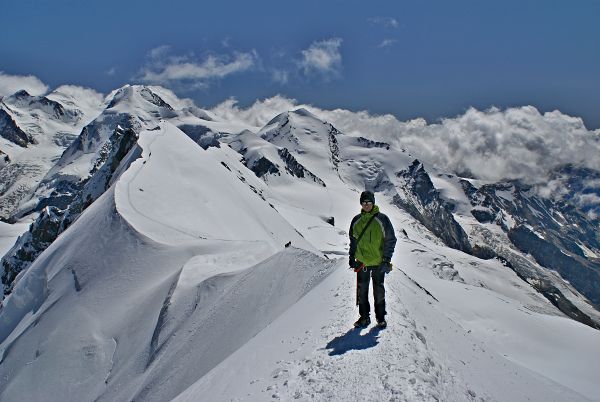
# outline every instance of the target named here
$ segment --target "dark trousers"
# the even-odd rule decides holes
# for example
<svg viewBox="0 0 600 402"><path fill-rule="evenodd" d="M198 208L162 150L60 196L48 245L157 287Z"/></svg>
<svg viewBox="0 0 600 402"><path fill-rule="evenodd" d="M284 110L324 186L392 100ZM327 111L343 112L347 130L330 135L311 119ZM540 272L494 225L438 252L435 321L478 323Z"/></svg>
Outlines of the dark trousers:
<svg viewBox="0 0 600 402"><path fill-rule="evenodd" d="M385 290L384 285L385 273L381 272L378 266L376 267L370 267L365 270L360 270L357 274L357 293L358 297L359 313L361 317L367 317L370 315L369 288L370 278L373 277L373 290L375 310L376 319L380 321L385 319L386 312L385 307Z"/></svg>

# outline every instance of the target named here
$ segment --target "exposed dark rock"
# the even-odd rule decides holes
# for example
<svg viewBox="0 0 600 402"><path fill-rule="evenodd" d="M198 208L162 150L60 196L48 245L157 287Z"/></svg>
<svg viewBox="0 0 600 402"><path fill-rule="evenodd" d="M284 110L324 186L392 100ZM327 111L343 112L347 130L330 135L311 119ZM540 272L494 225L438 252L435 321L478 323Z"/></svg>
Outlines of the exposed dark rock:
<svg viewBox="0 0 600 402"><path fill-rule="evenodd" d="M35 144L36 142L33 137L24 132L16 123L12 118L9 113L5 111L1 106L0 108L0 136L22 147L26 147L30 144Z"/></svg>
<svg viewBox="0 0 600 402"><path fill-rule="evenodd" d="M471 246L468 237L462 228L455 220L452 214L454 206L443 199L433 185L429 176L420 162L415 160L408 170L399 172L395 175L404 182L402 186L406 197L398 195L394 196L393 201L396 205L406 210L414 217L443 241L448 246L471 254Z"/></svg>
<svg viewBox="0 0 600 402"><path fill-rule="evenodd" d="M279 173L278 167L264 156L254 162L249 168L255 173L257 177L261 177L267 174L275 174Z"/></svg>
<svg viewBox="0 0 600 402"><path fill-rule="evenodd" d="M55 207L46 207L40 214L34 223L30 226L29 231L19 237L16 243L2 259L2 265L3 269L2 278L2 282L5 286L4 293L7 294L11 292L14 285L14 281L16 277L20 272L31 264L38 256L44 250L54 241L60 232L60 227L64 212Z"/></svg>
<svg viewBox="0 0 600 402"><path fill-rule="evenodd" d="M373 141L363 137L358 137L357 141L359 145L368 148L382 148L388 150L390 149L390 145L388 143L382 142Z"/></svg>
<svg viewBox="0 0 600 402"><path fill-rule="evenodd" d="M182 112L187 113L189 113L203 120L208 121L213 121L214 119L204 110L194 106L190 107L182 108Z"/></svg>
<svg viewBox="0 0 600 402"><path fill-rule="evenodd" d="M238 152L242 157L241 162L249 169L253 171L256 176L260 178L268 174L280 174L279 166L264 156L257 159L251 157L247 160L246 157L248 153L248 149L244 147L240 141L236 141L228 145Z"/></svg>
<svg viewBox="0 0 600 402"><path fill-rule="evenodd" d="M39 104L45 107L49 108L53 111L52 116L57 119L59 119L67 115L67 111L65 109L61 104L55 101L47 99L46 97L39 97L38 100Z"/></svg>
<svg viewBox="0 0 600 402"><path fill-rule="evenodd" d="M286 170L292 175L296 177L303 178L308 178L319 184L324 187L326 187L325 183L322 180L312 173L297 161L294 157L286 148L278 149L278 154L283 160L286 164Z"/></svg>
<svg viewBox="0 0 600 402"><path fill-rule="evenodd" d="M476 218L478 222L483 223L489 223L494 222L497 218L496 214L495 214L491 211L487 209L471 209L471 214Z"/></svg>
<svg viewBox="0 0 600 402"><path fill-rule="evenodd" d="M279 136L284 132L284 128L289 125L291 128L289 117L289 113L285 112L277 116L267 123L267 126L273 124L278 123L277 129L271 130L261 135L262 138L268 141L271 141Z"/></svg>
<svg viewBox="0 0 600 402"><path fill-rule="evenodd" d="M148 88L147 87L143 87L140 91L141 96L147 101L161 108L164 108L170 110L174 110L171 105L170 105L166 102L159 96Z"/></svg>
<svg viewBox="0 0 600 402"><path fill-rule="evenodd" d="M518 277L532 286L537 291L549 300L553 305L570 318L597 329L600 329L600 324L584 313L567 298L560 289L558 289L546 275L535 268L529 261L513 252L500 247L495 250L491 247L477 244L473 246L473 255L483 259L490 259L495 258L499 260L507 267L514 271Z"/></svg>
<svg viewBox="0 0 600 402"><path fill-rule="evenodd" d="M581 246L585 246L597 255L600 244L597 225L589 221L586 215L569 203L542 198L533 187L515 180L486 185L476 188L464 179L461 184L473 207L471 212L478 221L484 223L494 223L501 227L517 250L532 255L539 265L557 272L598 308L600 297L600 261L586 256ZM486 244L473 246L474 255L488 257L493 253L499 258L508 262L508 266L520 277L529 283L565 314L572 318L595 328L600 327L596 321L584 313L567 298L554 282L553 275L533 265L526 259L518 256L508 248L497 246L498 241L492 237L482 236L483 227L477 237Z"/></svg>
<svg viewBox="0 0 600 402"><path fill-rule="evenodd" d="M337 172L340 159L339 158L339 153L340 153L338 144L337 137L340 133L336 128L330 125L330 129L328 133L328 139L332 165Z"/></svg>
<svg viewBox="0 0 600 402"><path fill-rule="evenodd" d="M596 225L588 219L587 215L578 210L572 203L558 202L540 197L534 187L515 180L485 185L477 189L464 179L461 183L474 208L470 211L478 221L484 223L495 223L503 229L517 249L532 255L540 265L558 272L593 303L600 307L600 260L586 257L581 245L597 252L600 248L600 235Z"/></svg>
<svg viewBox="0 0 600 402"><path fill-rule="evenodd" d="M481 259L488 260L492 259L497 257L497 254L490 248L480 245L477 244L472 247L472 255L473 255Z"/></svg>
<svg viewBox="0 0 600 402"><path fill-rule="evenodd" d="M508 235L513 244L525 253L531 254L540 265L555 270L564 277L568 279L571 284L583 294L587 296L589 300L600 307L600 270L597 264L592 264L581 255L569 255L559 248L556 243L541 238L525 226L520 225L509 230Z"/></svg>
<svg viewBox="0 0 600 402"><path fill-rule="evenodd" d="M211 147L219 148L220 144L219 140L222 136L221 134L212 132L209 128L204 126L198 125L182 125L177 127L184 132L184 133L205 150Z"/></svg>
<svg viewBox="0 0 600 402"><path fill-rule="evenodd" d="M591 318L580 310L569 300L562 294L562 292L548 281L543 281L532 286L552 303L552 304L569 317L577 321L596 329L600 330L600 324L591 319Z"/></svg>
<svg viewBox="0 0 600 402"><path fill-rule="evenodd" d="M4 166L6 164L10 163L10 161L11 161L9 156L1 150L0 151L0 167Z"/></svg>
<svg viewBox="0 0 600 402"><path fill-rule="evenodd" d="M27 90L21 89L10 96L13 97L16 99L26 99L32 96L26 91Z"/></svg>
<svg viewBox="0 0 600 402"><path fill-rule="evenodd" d="M65 230L80 216L82 212L105 192L109 187L114 174L121 162L135 145L138 137L137 131L132 127L124 128L118 126L103 148L107 153L97 160L91 173L90 177L81 183L82 186L70 203L67 209L61 224L61 232Z"/></svg>
<svg viewBox="0 0 600 402"><path fill-rule="evenodd" d="M600 328L599 324L579 309L549 280L539 274L529 261L507 250L498 251L487 245L477 244L471 247L466 234L452 216L452 207L439 197L439 193L434 187L422 165L416 159L408 170L398 173L397 177L405 179L405 200L399 195L394 196L394 202L406 210L437 236L441 238L448 246L462 250L483 259L497 258L524 280L528 282L562 312L573 319L595 328ZM495 222L506 229L503 219L503 208L513 204L509 199L503 198L495 203L490 193L479 191L467 181L462 181L463 189L472 201L474 216L481 222ZM531 239L520 231L514 231L508 235L515 242L521 245L521 251L530 253L535 256L539 253L554 262L551 268L561 272L560 268L566 268L566 262L580 261L584 259L579 255L569 257L557 249L550 251L547 244L535 244L542 239ZM589 280L592 284L589 288L600 288L594 271L577 269L578 272L588 272L582 275L582 281ZM520 210L520 214L531 220L542 215L539 211L527 207L527 211ZM510 191L512 184L505 184L495 188L502 192ZM580 248L575 244L562 239L562 243L569 243L569 248ZM529 244L529 249L522 248L524 244ZM546 264L550 265L550 261L543 261L542 265ZM535 205L544 205L538 200ZM524 239L516 240L517 236ZM581 293L586 294L582 288Z"/></svg>
<svg viewBox="0 0 600 402"><path fill-rule="evenodd" d="M31 225L29 232L19 238L16 244L2 259L4 292L9 293L14 286L14 281L20 271L25 269L55 240L57 236L69 227L87 207L108 189L113 175L122 161L136 143L139 126L131 116L127 128L117 125L112 135L102 147L102 151L92 169L88 178L80 182L74 182L66 180L58 181L55 188L50 197L41 200L36 209L41 211L40 217Z"/></svg>

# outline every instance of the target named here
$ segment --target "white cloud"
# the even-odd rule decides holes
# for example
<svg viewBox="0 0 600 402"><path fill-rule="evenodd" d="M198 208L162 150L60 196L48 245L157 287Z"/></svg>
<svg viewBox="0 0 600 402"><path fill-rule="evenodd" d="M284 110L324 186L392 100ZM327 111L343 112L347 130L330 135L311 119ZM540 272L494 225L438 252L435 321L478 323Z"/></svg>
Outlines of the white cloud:
<svg viewBox="0 0 600 402"><path fill-rule="evenodd" d="M74 85L62 85L54 90L46 96L49 99L57 101L65 106L76 107L88 115L92 115L100 112L104 99L104 95L101 93L93 89Z"/></svg>
<svg viewBox="0 0 600 402"><path fill-rule="evenodd" d="M116 73L117 69L114 67L110 68L110 69L106 71L106 74L110 76L114 76Z"/></svg>
<svg viewBox="0 0 600 402"><path fill-rule="evenodd" d="M600 159L594 156L600 153L600 141L594 133L586 130L581 119L568 116L556 111L542 115L533 106L502 110L494 108L482 112L472 108L459 117L443 119L441 123L428 125L423 119L401 122L391 115L371 115L367 112L352 112L345 110L324 111L319 114L329 120L341 130L371 137L396 144L411 151L415 155L443 170L472 175L480 179L497 181L501 179L522 178L544 179L553 168L568 163L578 163L600 170Z"/></svg>
<svg viewBox="0 0 600 402"><path fill-rule="evenodd" d="M159 59L167 55L170 50L170 46L166 45L162 45L152 49L150 51L148 54L149 57L153 59Z"/></svg>
<svg viewBox="0 0 600 402"><path fill-rule="evenodd" d="M583 207L590 206L596 206L600 205L600 196L597 195L593 193L590 193L586 194L579 194L576 198L576 200L579 206Z"/></svg>
<svg viewBox="0 0 600 402"><path fill-rule="evenodd" d="M256 127L262 127L276 115L289 110L295 109L297 105L297 101L280 95L277 95L270 98L255 101L255 103L247 108L239 108L238 101L234 98L230 98L210 110L211 112L227 121L238 122Z"/></svg>
<svg viewBox="0 0 600 402"><path fill-rule="evenodd" d="M585 188L592 189L596 188L600 188L600 179L589 179L591 180L587 180L584 184Z"/></svg>
<svg viewBox="0 0 600 402"><path fill-rule="evenodd" d="M587 215L589 219L594 220L599 218L598 212L600 212L600 195L593 193L580 193L575 196L573 200L578 207L583 210L587 211Z"/></svg>
<svg viewBox="0 0 600 402"><path fill-rule="evenodd" d="M53 90L48 96L50 96L54 94L58 95L62 94L73 98L80 102L90 101L95 104L100 103L104 100L104 95L96 90L90 88L73 85L63 85Z"/></svg>
<svg viewBox="0 0 600 402"><path fill-rule="evenodd" d="M378 48L383 48L391 46L397 42L397 40L395 39L384 39L378 46Z"/></svg>
<svg viewBox="0 0 600 402"><path fill-rule="evenodd" d="M29 94L37 96L46 94L49 87L36 77L31 75L25 76L7 74L1 71L0 72L0 96L8 96L20 90L26 90Z"/></svg>
<svg viewBox="0 0 600 402"><path fill-rule="evenodd" d="M392 115L373 115L365 111L355 112L343 109L325 110L308 105L299 104L294 100L279 95L255 103L248 108L239 108L234 100L230 99L213 109L214 113L225 117L238 119L254 126L262 126L279 113L299 107L303 107L332 124L342 131L392 143L409 151L416 157L444 171L474 176L479 179L493 181L505 179L524 179L531 183L548 183L551 170L569 163L600 170L600 130L588 131L580 118L569 116L557 111L541 114L535 107L527 106L502 110L495 108L483 111L472 108L461 115L443 120L436 124L428 124L423 118L402 122ZM546 190L556 194L560 189L560 183L556 182L556 188Z"/></svg>
<svg viewBox="0 0 600 402"><path fill-rule="evenodd" d="M387 28L398 28L399 24L397 20L395 18L387 17L371 17L373 18L368 18L368 22L372 24L381 25L382 25Z"/></svg>
<svg viewBox="0 0 600 402"><path fill-rule="evenodd" d="M362 131L388 141L394 141L399 145L411 150L425 160L444 170L465 174L470 174L480 179L496 181L501 179L522 178L535 182L544 182L550 171L559 166L569 163L579 164L600 170L600 137L586 129L581 119L568 116L557 111L541 114L532 105L502 111L496 108L482 111L471 108L462 115L452 118L444 119L441 123L429 125L423 120L400 122L391 116L356 116L351 124L345 123L349 120L338 120L342 125L341 129Z"/></svg>
<svg viewBox="0 0 600 402"><path fill-rule="evenodd" d="M206 88L211 81L222 79L230 75L250 70L255 67L259 59L258 55L255 51L249 52L235 52L230 55L210 55L203 60L197 60L192 56L168 56L169 46L162 46L149 51L150 61L142 68L139 79L143 82L166 85L174 84L185 82L188 88Z"/></svg>
<svg viewBox="0 0 600 402"><path fill-rule="evenodd" d="M290 76L290 72L286 70L277 69L273 69L271 72L271 76L273 81L281 84L286 84L289 82Z"/></svg>
<svg viewBox="0 0 600 402"><path fill-rule="evenodd" d="M332 38L330 39L313 42L308 49L302 51L302 58L299 64L300 68L308 75L315 73L319 74L326 78L340 75L342 64L342 57L340 51L342 40L341 38Z"/></svg>

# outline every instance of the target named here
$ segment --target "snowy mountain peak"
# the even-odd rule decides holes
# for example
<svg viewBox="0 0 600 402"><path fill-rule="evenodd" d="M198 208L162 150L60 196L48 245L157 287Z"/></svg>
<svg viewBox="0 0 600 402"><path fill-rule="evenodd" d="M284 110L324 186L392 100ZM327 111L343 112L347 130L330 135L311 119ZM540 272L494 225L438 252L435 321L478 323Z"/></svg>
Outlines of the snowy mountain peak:
<svg viewBox="0 0 600 402"><path fill-rule="evenodd" d="M20 207L20 203L27 199L64 151L78 137L82 128L100 112L101 95L92 90L71 86L62 86L46 96L32 96L25 91L20 91L10 96L4 97L0 104L0 144L12 162L0 169L0 218L10 218Z"/></svg>
<svg viewBox="0 0 600 402"><path fill-rule="evenodd" d="M328 130L323 130L323 126L331 126L315 115L304 108L300 108L295 110L281 113L269 121L258 134L266 139L273 135L274 130L281 132L286 131L290 132L299 129L308 134L326 133Z"/></svg>
<svg viewBox="0 0 600 402"><path fill-rule="evenodd" d="M278 115L274 118L257 133L260 137L280 147L286 148L297 156L305 154L319 155L331 161L337 167L339 152L337 141L337 135L341 133L330 124L320 119L316 116L305 109L301 108L296 110L282 113Z"/></svg>
<svg viewBox="0 0 600 402"><path fill-rule="evenodd" d="M173 107L167 103L157 94L151 90L148 86L140 85L127 85L116 91L106 109L115 112L119 112L130 111L132 108L146 110L158 117L174 117Z"/></svg>
<svg viewBox="0 0 600 402"><path fill-rule="evenodd" d="M80 110L83 114L82 126L86 124L98 115L105 106L104 103L104 96L92 89L70 85L62 85L46 95L46 98L55 101L59 103L68 109L75 109Z"/></svg>
<svg viewBox="0 0 600 402"><path fill-rule="evenodd" d="M317 116L307 110L308 109L303 108L299 108L289 112L302 117L308 117L313 119L320 120Z"/></svg>
<svg viewBox="0 0 600 402"><path fill-rule="evenodd" d="M14 93L14 94L4 98L5 99L26 99L32 96L25 90L23 89Z"/></svg>
<svg viewBox="0 0 600 402"><path fill-rule="evenodd" d="M60 120L67 122L76 122L80 117L82 112L77 109L67 109L61 104L44 96L31 96L26 90L21 90L14 94L4 98L2 102L7 105L12 109L20 109L17 113L22 114L28 111L31 113L42 113L46 115L51 119Z"/></svg>
<svg viewBox="0 0 600 402"><path fill-rule="evenodd" d="M36 142L35 138L21 129L13 117L12 113L8 112L4 104L0 104L0 137L4 138L12 143L25 148L31 144L35 144Z"/></svg>

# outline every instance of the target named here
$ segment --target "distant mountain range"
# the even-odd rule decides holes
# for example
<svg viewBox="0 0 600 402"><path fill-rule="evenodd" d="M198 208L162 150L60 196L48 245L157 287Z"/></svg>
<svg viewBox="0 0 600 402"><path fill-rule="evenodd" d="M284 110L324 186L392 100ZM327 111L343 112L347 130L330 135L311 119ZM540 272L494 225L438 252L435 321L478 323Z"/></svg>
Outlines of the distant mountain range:
<svg viewBox="0 0 600 402"><path fill-rule="evenodd" d="M180 101L159 87L126 85L96 104L58 91L45 96L31 96L23 90L0 100L0 218L7 223L31 220L31 225L2 259L3 288L0 375L25 367L21 354L30 346L43 355L36 321L63 319L52 311L70 311L91 331L95 319L103 329L95 337L86 369L102 378L91 385L95 397L106 400L174 398L310 291L332 270L332 260L347 253L347 224L357 208L358 194L365 189L375 192L378 203L391 213L400 239L425 254L423 243L477 261L488 261L513 272L543 313L567 317L600 330L600 213L593 205L581 211L574 200L599 195L600 172L571 164L556 170L554 177L568 189L560 199L542 195L534 186L521 180L487 182L436 169L423 158L388 142L343 132L306 109L283 111L262 127L244 126ZM185 335L182 344L171 342L191 322L230 327L218 319L198 318L203 305L218 306L232 285L227 276L277 255L286 243L310 252L313 258L301 253L286 261L312 261L312 268L296 278L299 287L290 286L288 299L277 293L269 303L282 303L278 309L250 298L245 302L266 313L254 325L243 323L248 331L213 355L196 337ZM190 358L215 360L205 371L164 386L169 367L192 365ZM450 262L434 261L429 268L438 280L462 283L458 257ZM24 388L10 380L0 380L0 395L18 395ZM82 298L82 310L74 312L66 305ZM147 339L146 358L135 341ZM124 308L128 304L145 306L137 313ZM129 340L125 320L135 326ZM40 371L55 363L51 360L36 366ZM196 345L187 357L183 344ZM401 254L395 254L401 270L404 262ZM263 269L266 275L275 275L272 267ZM66 327L77 324L64 317ZM68 345L52 337L62 349ZM55 387L47 382L39 391ZM85 318L90 308L96 318ZM118 335L100 335L104 330ZM136 377L146 371L148 378Z"/></svg>

